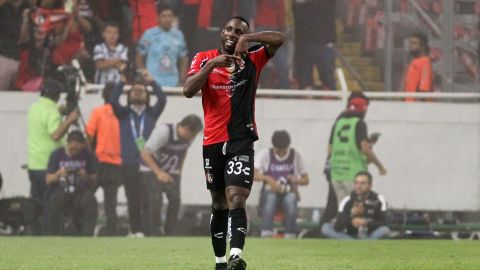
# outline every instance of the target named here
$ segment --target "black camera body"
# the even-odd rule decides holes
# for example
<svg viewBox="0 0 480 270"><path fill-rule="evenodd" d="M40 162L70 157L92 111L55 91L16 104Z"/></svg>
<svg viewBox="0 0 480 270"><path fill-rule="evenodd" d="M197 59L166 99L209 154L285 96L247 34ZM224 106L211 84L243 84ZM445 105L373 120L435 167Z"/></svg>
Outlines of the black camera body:
<svg viewBox="0 0 480 270"><path fill-rule="evenodd" d="M78 106L78 102L79 94L77 91L77 82L80 77L79 71L75 67L65 65L65 66L60 66L55 75L55 79L62 83L64 85L62 93L63 92L67 94L66 99L66 109L63 113L67 115L74 111Z"/></svg>

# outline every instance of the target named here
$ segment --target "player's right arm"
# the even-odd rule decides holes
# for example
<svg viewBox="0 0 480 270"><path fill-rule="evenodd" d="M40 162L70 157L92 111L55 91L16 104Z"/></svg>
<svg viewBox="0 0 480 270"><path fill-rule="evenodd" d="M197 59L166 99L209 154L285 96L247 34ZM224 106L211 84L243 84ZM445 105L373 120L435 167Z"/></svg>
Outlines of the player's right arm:
<svg viewBox="0 0 480 270"><path fill-rule="evenodd" d="M241 60L236 56L223 54L216 57L210 60L202 67L201 64L201 59L198 59L200 54L197 54L192 63L192 67L191 67L183 89L183 93L186 98L191 98L197 94L206 83L209 75L215 67L225 67L231 65L233 61Z"/></svg>

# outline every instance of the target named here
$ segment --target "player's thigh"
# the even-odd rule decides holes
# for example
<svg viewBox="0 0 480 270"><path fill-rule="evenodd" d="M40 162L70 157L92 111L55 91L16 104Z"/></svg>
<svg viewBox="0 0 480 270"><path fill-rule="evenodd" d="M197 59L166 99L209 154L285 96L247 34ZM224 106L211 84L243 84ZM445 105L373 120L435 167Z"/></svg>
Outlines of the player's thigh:
<svg viewBox="0 0 480 270"><path fill-rule="evenodd" d="M225 190L225 184L224 171L226 162L226 158L222 152L222 144L213 144L215 145L203 146L203 162L207 189L215 191L218 190Z"/></svg>
<svg viewBox="0 0 480 270"><path fill-rule="evenodd" d="M254 153L253 149L247 149L247 150L231 156L227 160L224 173L226 187L239 187L251 190L253 182L254 172Z"/></svg>

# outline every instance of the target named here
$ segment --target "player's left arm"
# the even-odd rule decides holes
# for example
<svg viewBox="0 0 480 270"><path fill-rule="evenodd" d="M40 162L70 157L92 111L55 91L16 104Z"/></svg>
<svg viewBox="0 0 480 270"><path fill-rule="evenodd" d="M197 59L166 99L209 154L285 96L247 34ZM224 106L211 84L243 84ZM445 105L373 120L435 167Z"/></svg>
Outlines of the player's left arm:
<svg viewBox="0 0 480 270"><path fill-rule="evenodd" d="M285 40L285 36L283 33L275 31L265 31L261 32L253 33L249 34L245 34L241 36L237 43L234 55L239 56L243 58L247 55L248 51L248 46L250 42L265 44L269 57L273 57L276 51L281 47Z"/></svg>

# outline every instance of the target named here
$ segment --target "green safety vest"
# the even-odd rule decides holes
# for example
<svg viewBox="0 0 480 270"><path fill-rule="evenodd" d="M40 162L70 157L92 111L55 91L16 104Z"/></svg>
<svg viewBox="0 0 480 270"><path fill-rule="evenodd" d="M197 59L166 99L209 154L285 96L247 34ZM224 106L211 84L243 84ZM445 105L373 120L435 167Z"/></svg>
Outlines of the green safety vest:
<svg viewBox="0 0 480 270"><path fill-rule="evenodd" d="M342 117L335 124L332 143L331 168L331 172L332 180L340 182L347 182L345 181L353 182L357 173L367 170L367 164L366 157L358 147L356 141L356 127L361 118L356 117Z"/></svg>

